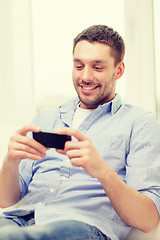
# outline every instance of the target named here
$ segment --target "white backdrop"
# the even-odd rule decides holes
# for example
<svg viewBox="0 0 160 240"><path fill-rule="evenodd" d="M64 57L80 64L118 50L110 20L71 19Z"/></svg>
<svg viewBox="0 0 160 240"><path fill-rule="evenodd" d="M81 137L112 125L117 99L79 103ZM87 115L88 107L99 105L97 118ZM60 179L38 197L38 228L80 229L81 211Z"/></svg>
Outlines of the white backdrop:
<svg viewBox="0 0 160 240"><path fill-rule="evenodd" d="M157 116L160 122L160 29L159 25L160 19L160 0L154 0L154 32L155 50L155 70L156 86L156 90L157 108Z"/></svg>

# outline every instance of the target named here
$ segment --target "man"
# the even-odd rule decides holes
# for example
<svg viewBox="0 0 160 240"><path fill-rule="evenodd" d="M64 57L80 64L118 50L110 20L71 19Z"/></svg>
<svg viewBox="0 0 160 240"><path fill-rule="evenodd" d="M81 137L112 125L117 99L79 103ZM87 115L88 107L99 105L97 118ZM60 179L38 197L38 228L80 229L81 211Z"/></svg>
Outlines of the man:
<svg viewBox="0 0 160 240"><path fill-rule="evenodd" d="M124 240L132 227L138 228L145 232L151 231L157 224L159 219L160 203L160 127L151 113L134 106L122 104L119 95L115 93L117 80L123 75L125 66L123 61L125 49L123 40L115 30L103 25L96 25L85 30L75 38L73 50L73 81L78 97L68 102L56 109L46 110L39 113L33 121L34 125L26 126L17 131L10 141L7 154L4 160L0 175L0 206L4 208L13 205L25 196L24 204L17 209L6 210L0 221L0 239L80 239L101 239ZM47 149L29 136L27 132L39 132L40 130L55 131L60 134L66 134L72 136L72 141L67 141L64 150L56 149Z"/></svg>

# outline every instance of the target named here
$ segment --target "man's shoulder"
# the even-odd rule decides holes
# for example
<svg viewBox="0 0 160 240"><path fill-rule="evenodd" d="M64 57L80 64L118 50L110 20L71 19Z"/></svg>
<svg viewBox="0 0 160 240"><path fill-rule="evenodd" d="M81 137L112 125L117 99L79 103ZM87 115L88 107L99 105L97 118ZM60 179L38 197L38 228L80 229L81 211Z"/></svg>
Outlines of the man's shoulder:
<svg viewBox="0 0 160 240"><path fill-rule="evenodd" d="M42 129L50 129L53 125L56 120L59 116L59 108L57 107L55 108L51 108L41 109L36 115L32 122L32 123L37 125Z"/></svg>
<svg viewBox="0 0 160 240"><path fill-rule="evenodd" d="M134 116L136 118L142 117L143 116L147 116L145 117L150 116L154 116L154 113L148 110L138 106L131 104L123 104L122 107L123 105L123 110L127 112L125 113L127 113Z"/></svg>
<svg viewBox="0 0 160 240"><path fill-rule="evenodd" d="M42 109L38 112L33 120L32 124L37 124L39 126L43 129L43 128L48 129L52 128L56 121L57 122L59 120L64 113L69 112L72 110L74 110L77 106L78 100L79 102L78 98L72 98L63 104L59 106L51 108L46 108Z"/></svg>
<svg viewBox="0 0 160 240"><path fill-rule="evenodd" d="M157 128L160 129L160 125L156 118L155 114L152 112L148 110L138 106L130 104L125 104L124 103L123 108L124 109L123 114L125 110L125 113L126 117L125 117L131 124L133 126L149 125L151 128L155 127L159 127Z"/></svg>

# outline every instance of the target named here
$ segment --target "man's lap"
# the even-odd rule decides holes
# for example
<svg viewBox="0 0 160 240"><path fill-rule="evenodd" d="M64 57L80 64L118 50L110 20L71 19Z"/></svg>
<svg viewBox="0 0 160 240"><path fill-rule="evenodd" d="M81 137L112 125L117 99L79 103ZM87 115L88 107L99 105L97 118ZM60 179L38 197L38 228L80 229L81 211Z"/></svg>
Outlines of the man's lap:
<svg viewBox="0 0 160 240"><path fill-rule="evenodd" d="M35 223L34 218L34 213L32 213L30 214L22 217L10 216L12 217L8 216L7 218L7 216L4 218L0 218L0 229L3 226L9 225L22 226L26 226L31 225Z"/></svg>
<svg viewBox="0 0 160 240"><path fill-rule="evenodd" d="M13 221L8 219L0 219L0 240L4 239L11 240L24 240L28 239L32 240L39 240L43 239L48 240L88 240L92 239L99 240L105 240L109 239L95 227L79 221L59 221L47 224L41 225L33 225L27 224L31 221L26 221L25 225L23 221L21 221L14 219Z"/></svg>

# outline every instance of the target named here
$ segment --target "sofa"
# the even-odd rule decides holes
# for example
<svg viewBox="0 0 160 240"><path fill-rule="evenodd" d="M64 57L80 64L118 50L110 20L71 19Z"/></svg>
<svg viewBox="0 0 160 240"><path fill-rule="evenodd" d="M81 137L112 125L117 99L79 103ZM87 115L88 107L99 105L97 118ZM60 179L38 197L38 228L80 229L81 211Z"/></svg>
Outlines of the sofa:
<svg viewBox="0 0 160 240"><path fill-rule="evenodd" d="M19 129L15 126L0 126L0 168L4 157L6 153L9 140L10 137L16 129ZM160 221L159 223L155 229L148 233L144 233L141 231L137 229L133 228L125 240L160 240ZM4 210L0 209L0 212Z"/></svg>
<svg viewBox="0 0 160 240"><path fill-rule="evenodd" d="M160 222L159 222L156 228L151 231L152 232L146 233L145 233L137 229L133 228L125 240L160 240Z"/></svg>

